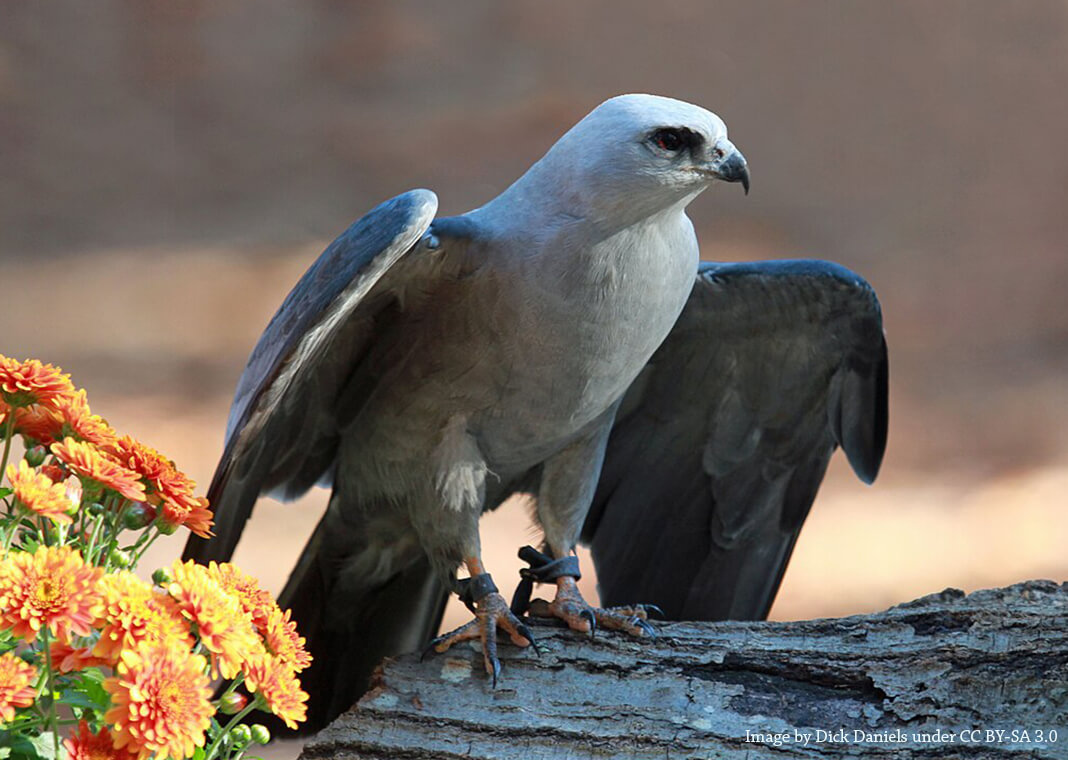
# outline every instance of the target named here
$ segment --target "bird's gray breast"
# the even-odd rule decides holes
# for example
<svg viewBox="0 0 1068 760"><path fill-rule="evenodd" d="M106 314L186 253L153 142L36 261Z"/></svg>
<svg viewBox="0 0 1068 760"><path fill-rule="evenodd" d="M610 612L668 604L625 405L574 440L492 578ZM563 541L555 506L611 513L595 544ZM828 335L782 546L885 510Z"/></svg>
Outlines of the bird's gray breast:
<svg viewBox="0 0 1068 760"><path fill-rule="evenodd" d="M508 465L524 460L538 461L573 438L615 404L674 325L692 289L698 262L697 242L688 218L680 212L628 229L587 246L565 240L522 259L502 282L508 283L510 308L504 315L512 323L500 333L508 336L501 347L501 361L517 375L506 383L516 391L504 395L495 407L477 416L478 433L488 460Z"/></svg>

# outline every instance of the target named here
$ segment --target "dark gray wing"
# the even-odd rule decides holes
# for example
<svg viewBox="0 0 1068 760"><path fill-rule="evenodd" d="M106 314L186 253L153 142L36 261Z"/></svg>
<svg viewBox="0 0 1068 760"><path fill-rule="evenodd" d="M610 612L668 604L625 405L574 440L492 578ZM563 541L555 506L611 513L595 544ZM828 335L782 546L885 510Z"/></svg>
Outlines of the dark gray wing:
<svg viewBox="0 0 1068 760"><path fill-rule="evenodd" d="M861 277L834 263L814 261L777 261L754 263L701 265L693 293L676 326L624 398L609 442L601 478L582 537L592 548L603 605L656 602L670 619L763 619L769 612L798 535L835 449L841 445L858 477L870 484L877 475L886 443L888 362L879 305L873 290Z"/></svg>
<svg viewBox="0 0 1068 760"><path fill-rule="evenodd" d="M207 494L215 515L215 537L209 540L190 537L183 557L200 561L230 559L259 493L275 490L287 498L301 494L326 474L333 463L337 441L335 406L337 395L368 346L376 319L393 301L385 276L427 232L437 209L437 197L429 190L413 190L379 205L347 229L320 256L291 291L257 343L238 384L227 427L224 451Z"/></svg>

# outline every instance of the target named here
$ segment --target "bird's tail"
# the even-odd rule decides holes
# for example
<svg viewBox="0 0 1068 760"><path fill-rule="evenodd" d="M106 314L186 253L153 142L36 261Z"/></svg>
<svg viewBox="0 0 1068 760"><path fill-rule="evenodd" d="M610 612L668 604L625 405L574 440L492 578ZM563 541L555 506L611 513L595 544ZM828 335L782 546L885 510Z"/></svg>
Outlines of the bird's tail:
<svg viewBox="0 0 1068 760"><path fill-rule="evenodd" d="M278 601L282 608L290 610L314 662L301 675L302 687L309 693L308 718L298 731L303 734L317 731L354 704L367 689L373 670L384 657L420 649L435 635L443 614L448 592L432 571L425 554L414 545L403 549L391 544L371 544L366 537L371 531L361 530L359 536L348 535L333 517L338 512L329 508L306 546Z"/></svg>

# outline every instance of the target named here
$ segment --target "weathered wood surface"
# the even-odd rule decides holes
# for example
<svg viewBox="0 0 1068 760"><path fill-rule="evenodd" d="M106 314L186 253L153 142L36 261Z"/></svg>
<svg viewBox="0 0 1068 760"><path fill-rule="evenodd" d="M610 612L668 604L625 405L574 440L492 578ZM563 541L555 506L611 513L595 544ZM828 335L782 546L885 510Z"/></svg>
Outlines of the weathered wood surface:
<svg viewBox="0 0 1068 760"><path fill-rule="evenodd" d="M965 595L952 589L877 614L789 623L679 623L658 625L659 637L645 641L605 632L592 641L567 629L537 627L543 655L502 645L502 676L496 690L491 689L475 649L463 648L425 658L406 656L385 663L374 687L356 707L306 745L302 758L332 760L395 758L481 758L533 760L592 758L1068 758L1068 584L1036 581Z"/></svg>

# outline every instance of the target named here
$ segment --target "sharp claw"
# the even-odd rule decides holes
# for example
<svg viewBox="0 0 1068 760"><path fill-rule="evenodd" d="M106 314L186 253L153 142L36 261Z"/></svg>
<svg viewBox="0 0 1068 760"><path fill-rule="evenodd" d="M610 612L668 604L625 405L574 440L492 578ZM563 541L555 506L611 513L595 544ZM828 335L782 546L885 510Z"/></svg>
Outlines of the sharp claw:
<svg viewBox="0 0 1068 760"><path fill-rule="evenodd" d="M656 637L657 635L656 631L648 622L644 620L639 618L636 623L639 628L647 635L651 637Z"/></svg>
<svg viewBox="0 0 1068 760"><path fill-rule="evenodd" d="M499 661L495 655L492 659L492 688L496 689L498 680L501 670L501 666Z"/></svg>
<svg viewBox="0 0 1068 760"><path fill-rule="evenodd" d="M538 644L528 626L520 622L516 627L518 633L529 641L531 647L537 656L541 657L541 650Z"/></svg>
<svg viewBox="0 0 1068 760"><path fill-rule="evenodd" d="M655 614L656 618L663 620L666 616L662 609L658 605L652 604L643 604L639 607L645 611L647 615L652 616Z"/></svg>
<svg viewBox="0 0 1068 760"><path fill-rule="evenodd" d="M427 655L428 655L437 648L435 647L447 638L447 636L443 635L432 639L422 651L420 657L420 662L424 661Z"/></svg>
<svg viewBox="0 0 1068 760"><path fill-rule="evenodd" d="M588 621L590 637L594 639L597 625L595 615L591 609L587 608L579 612L579 617Z"/></svg>

